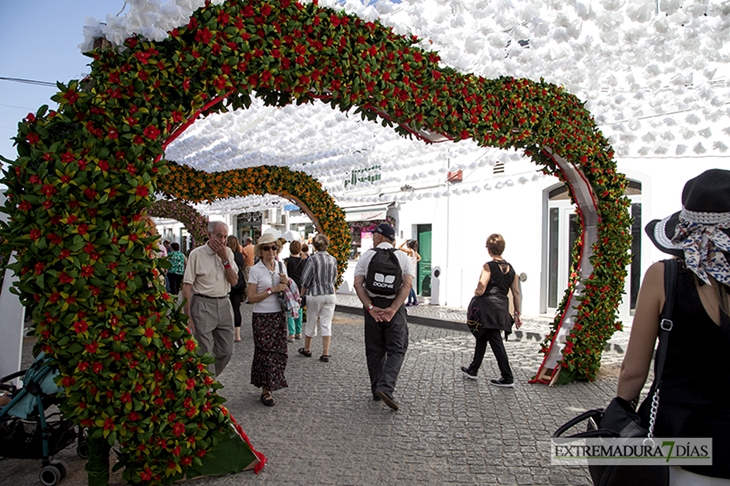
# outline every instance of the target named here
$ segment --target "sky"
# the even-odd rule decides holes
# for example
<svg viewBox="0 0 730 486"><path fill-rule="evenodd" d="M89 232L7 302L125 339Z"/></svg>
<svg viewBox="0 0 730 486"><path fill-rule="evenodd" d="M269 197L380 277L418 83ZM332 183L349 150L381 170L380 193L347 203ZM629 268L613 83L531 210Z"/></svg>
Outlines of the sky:
<svg viewBox="0 0 730 486"><path fill-rule="evenodd" d="M90 59L82 55L77 46L83 41L83 27L87 16L103 19L109 14L116 15L124 6L124 0L72 0L64 2L57 0L0 0L0 77L28 79L54 83L58 81L65 83L73 79L79 79L89 72ZM15 160L17 153L11 139L17 132L17 124L30 112L36 112L39 107L46 104L53 108L56 104L50 99L56 92L58 88L0 80L0 155Z"/></svg>

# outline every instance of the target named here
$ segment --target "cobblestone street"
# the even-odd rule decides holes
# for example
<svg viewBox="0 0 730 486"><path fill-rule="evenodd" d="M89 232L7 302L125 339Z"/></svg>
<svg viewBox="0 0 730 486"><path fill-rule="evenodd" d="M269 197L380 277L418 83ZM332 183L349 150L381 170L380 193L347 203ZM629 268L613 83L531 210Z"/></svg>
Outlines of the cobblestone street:
<svg viewBox="0 0 730 486"><path fill-rule="evenodd" d="M604 354L604 367L597 382L551 387L526 383L540 365L539 339L527 339L528 333L541 333L546 321L526 318L521 339L510 339L506 345L516 379L515 389L502 389L490 386L487 381L498 376L497 366L489 350L477 381L464 379L459 367L470 362L474 341L465 326L445 321L442 326L411 324L409 348L395 394L401 410L394 412L381 403L371 401L364 352L361 315L352 313L351 300L338 298L340 302L334 323L330 363L320 363L321 341L318 336L312 343L313 358L306 358L296 353L303 341L291 344L286 376L290 387L274 393L277 403L273 408L264 407L259 400L259 390L248 383L253 349L250 328L251 306L243 305L243 341L236 344L233 359L221 377L228 406L256 447L268 457L268 464L258 476L249 471L237 475L188 481L191 486L217 486L247 484L297 485L313 484L356 485L391 484L395 485L496 484L578 485L590 484L586 468L550 466L550 435L558 426L583 409L605 405L613 395L621 355L613 350ZM0 460L0 474L4 484L37 485L40 461ZM62 486L85 485L84 463L70 447L57 457L67 462L69 472ZM409 310L413 314L420 310L422 319L437 309L420 306ZM124 484L119 473L115 473L112 485Z"/></svg>

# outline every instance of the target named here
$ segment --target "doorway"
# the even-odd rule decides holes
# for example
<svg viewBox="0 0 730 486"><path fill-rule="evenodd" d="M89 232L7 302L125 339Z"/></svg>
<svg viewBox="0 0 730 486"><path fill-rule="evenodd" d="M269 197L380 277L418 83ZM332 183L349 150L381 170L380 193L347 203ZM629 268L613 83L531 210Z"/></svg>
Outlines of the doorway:
<svg viewBox="0 0 730 486"><path fill-rule="evenodd" d="M237 233L236 235L241 243L242 245L245 237L251 237L254 243L256 243L261 235L262 217L262 212L251 212L249 213L241 213L237 215L236 220Z"/></svg>
<svg viewBox="0 0 730 486"><path fill-rule="evenodd" d="M571 201L567 186L561 185L548 191L545 249L545 264L544 292L541 304L541 313L554 313L561 302L568 284L570 270L574 260L573 247L581 232L580 220ZM632 314L635 309L641 277L641 252L642 204L641 199L642 187L640 182L630 180L625 193L631 203L630 209L633 222L631 230L633 239L631 251L632 255L624 290L627 295L619 307L620 318L625 319Z"/></svg>
<svg viewBox="0 0 730 486"><path fill-rule="evenodd" d="M424 297L431 297L431 290L432 238L432 228L430 224L424 225L417 225L417 231L418 251L421 256L421 260L417 263L416 278L416 293Z"/></svg>

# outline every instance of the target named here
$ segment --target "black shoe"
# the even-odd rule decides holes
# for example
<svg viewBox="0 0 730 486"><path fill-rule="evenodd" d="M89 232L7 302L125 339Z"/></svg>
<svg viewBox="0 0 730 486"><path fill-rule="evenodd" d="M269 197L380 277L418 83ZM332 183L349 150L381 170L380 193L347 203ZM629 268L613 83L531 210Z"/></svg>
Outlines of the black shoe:
<svg viewBox="0 0 730 486"><path fill-rule="evenodd" d="M499 378L501 379L494 379L490 380L490 384L494 386L501 387L510 388L514 387L514 382L512 381L508 381L503 378Z"/></svg>
<svg viewBox="0 0 730 486"><path fill-rule="evenodd" d="M273 406L275 405L275 401L273 397L270 392L266 392L262 393L261 398L260 398L263 404L269 407Z"/></svg>
<svg viewBox="0 0 730 486"><path fill-rule="evenodd" d="M306 357L311 357L312 355L311 350L306 350L303 347L298 349L298 353Z"/></svg>
<svg viewBox="0 0 730 486"><path fill-rule="evenodd" d="M399 408L398 404L386 393L382 391L375 391L376 395L380 397L385 404L392 409L392 410L397 411Z"/></svg>
<svg viewBox="0 0 730 486"><path fill-rule="evenodd" d="M321 355L319 359L320 361L325 362L329 362L331 357L330 355Z"/></svg>
<svg viewBox="0 0 730 486"><path fill-rule="evenodd" d="M474 380L478 379L477 378L477 372L473 371L469 368L462 365L461 370L467 378Z"/></svg>

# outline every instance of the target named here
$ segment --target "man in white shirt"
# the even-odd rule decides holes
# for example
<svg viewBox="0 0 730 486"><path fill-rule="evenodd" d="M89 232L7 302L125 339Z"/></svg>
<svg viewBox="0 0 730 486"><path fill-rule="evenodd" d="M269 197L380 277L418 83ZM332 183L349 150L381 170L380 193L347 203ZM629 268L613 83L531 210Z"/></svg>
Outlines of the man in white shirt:
<svg viewBox="0 0 730 486"><path fill-rule="evenodd" d="M369 249L359 259L355 270L354 287L358 296L364 307L366 356L371 383L371 389L374 400L381 400L393 410L398 410L398 405L393 398L393 392L408 346L407 316L404 303L412 286L415 270L410 258L403 252L394 250L395 230L391 225L383 223L377 226L373 235L373 244L375 248L393 251L402 274L402 285L391 294L376 293L366 287L366 278L369 266L376 253L376 249Z"/></svg>
<svg viewBox="0 0 730 486"><path fill-rule="evenodd" d="M225 223L218 221L208 223L208 243L192 250L189 256L183 279L183 295L186 300L184 309L184 313L189 316L188 327L197 340L200 354L211 353L216 359L215 364L208 367L217 375L221 374L233 354L234 320L233 311L228 295L232 286L238 282L238 269L231 249L226 246L228 228Z"/></svg>

